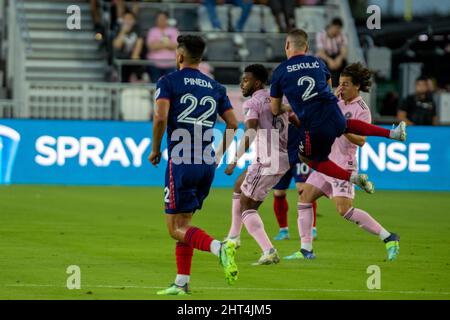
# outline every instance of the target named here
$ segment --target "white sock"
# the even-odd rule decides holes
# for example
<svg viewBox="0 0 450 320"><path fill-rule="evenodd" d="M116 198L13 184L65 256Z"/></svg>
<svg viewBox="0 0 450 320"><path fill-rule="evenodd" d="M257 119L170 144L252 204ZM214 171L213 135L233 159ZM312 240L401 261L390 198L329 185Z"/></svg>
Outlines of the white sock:
<svg viewBox="0 0 450 320"><path fill-rule="evenodd" d="M284 227L286 228L281 228L278 230L283 231L288 231L288 227Z"/></svg>
<svg viewBox="0 0 450 320"><path fill-rule="evenodd" d="M301 249L303 249L309 251L309 252L312 251L313 247L312 248L312 243L302 243L301 245Z"/></svg>
<svg viewBox="0 0 450 320"><path fill-rule="evenodd" d="M386 239L392 234L390 233L386 230L383 228L382 228L379 234L379 238L384 241Z"/></svg>
<svg viewBox="0 0 450 320"><path fill-rule="evenodd" d="M190 276L188 275L181 275L177 274L175 281L175 283L176 285L181 287L187 284L190 280Z"/></svg>
<svg viewBox="0 0 450 320"><path fill-rule="evenodd" d="M217 240L213 240L211 243L210 248L211 253L212 253L217 256L219 256L219 254L221 246L221 242Z"/></svg>

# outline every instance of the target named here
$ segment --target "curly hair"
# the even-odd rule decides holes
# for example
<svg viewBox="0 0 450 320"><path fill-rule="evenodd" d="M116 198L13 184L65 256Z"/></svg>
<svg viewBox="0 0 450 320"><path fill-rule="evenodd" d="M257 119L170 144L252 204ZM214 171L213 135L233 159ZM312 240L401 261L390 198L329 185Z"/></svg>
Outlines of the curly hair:
<svg viewBox="0 0 450 320"><path fill-rule="evenodd" d="M252 64L254 65L250 65L245 68L244 72L252 73L254 77L262 82L262 84L266 84L268 82L269 74L267 70L263 65L259 64Z"/></svg>
<svg viewBox="0 0 450 320"><path fill-rule="evenodd" d="M354 63L349 65L345 68L341 74L341 76L350 77L354 85L360 85L360 91L365 92L369 92L370 88L372 84L371 77L372 79L373 72L360 63Z"/></svg>

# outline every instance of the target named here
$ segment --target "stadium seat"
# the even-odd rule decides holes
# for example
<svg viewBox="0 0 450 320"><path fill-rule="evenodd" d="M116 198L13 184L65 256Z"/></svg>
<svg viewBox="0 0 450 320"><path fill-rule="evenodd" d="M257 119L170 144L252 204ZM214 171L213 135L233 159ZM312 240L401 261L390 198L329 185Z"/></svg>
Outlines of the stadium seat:
<svg viewBox="0 0 450 320"><path fill-rule="evenodd" d="M206 55L209 61L235 61L234 43L228 35L227 37L208 41L207 52L206 50Z"/></svg>
<svg viewBox="0 0 450 320"><path fill-rule="evenodd" d="M214 70L214 79L220 83L227 84L232 84L236 85L240 83L240 79L241 73L240 69L236 67L216 67Z"/></svg>
<svg viewBox="0 0 450 320"><path fill-rule="evenodd" d="M295 15L296 27L304 30L310 33L320 32L325 29L327 23L326 20L326 12L325 7L321 6L303 6L303 7L295 9Z"/></svg>
<svg viewBox="0 0 450 320"><path fill-rule="evenodd" d="M286 59L285 49L285 38L283 37L276 37L278 38L274 38L269 41L270 51L271 53L269 57L269 61L281 61Z"/></svg>
<svg viewBox="0 0 450 320"><path fill-rule="evenodd" d="M121 96L121 111L122 119L126 121L149 121L151 118L151 112L153 108L150 101L152 100L148 89L140 88L128 88L123 90Z"/></svg>
<svg viewBox="0 0 450 320"><path fill-rule="evenodd" d="M250 53L247 59L248 60L262 62L267 61L268 53L268 49L267 51L268 46L267 42L268 42L265 38L257 37L256 38L246 37L246 46Z"/></svg>
<svg viewBox="0 0 450 320"><path fill-rule="evenodd" d="M175 8L174 10L174 14L173 18L175 18L177 22L177 28L181 31L199 31L199 27L197 23L198 19L198 10L195 8Z"/></svg>

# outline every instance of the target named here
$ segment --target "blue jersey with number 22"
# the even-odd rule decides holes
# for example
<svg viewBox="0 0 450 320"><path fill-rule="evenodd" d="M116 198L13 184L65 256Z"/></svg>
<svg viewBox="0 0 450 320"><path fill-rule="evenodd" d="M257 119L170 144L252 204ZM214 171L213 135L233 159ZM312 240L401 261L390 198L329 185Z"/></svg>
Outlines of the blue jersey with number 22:
<svg viewBox="0 0 450 320"><path fill-rule="evenodd" d="M214 127L218 114L221 115L228 110L233 108L227 96L225 87L202 73L199 70L191 68L183 68L182 70L171 73L161 78L157 83L157 90L155 94L155 100L162 99L166 99L170 101L170 108L168 117L167 134L167 140L169 155L170 159L173 148L178 144L184 142L180 136L173 140L172 136L173 132L178 129L185 129L179 132L189 132L191 139L191 150L195 153L195 157L201 157L205 148L213 142L213 136L203 137L205 131ZM194 142L194 132L198 135L196 130L200 130L202 142L199 144ZM201 146L201 151L197 149Z"/></svg>

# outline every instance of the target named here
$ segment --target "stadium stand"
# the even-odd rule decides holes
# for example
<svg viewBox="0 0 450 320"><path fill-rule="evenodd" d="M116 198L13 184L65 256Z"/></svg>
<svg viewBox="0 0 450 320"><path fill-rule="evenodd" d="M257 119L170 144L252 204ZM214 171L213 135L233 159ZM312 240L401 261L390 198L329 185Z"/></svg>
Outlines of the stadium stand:
<svg viewBox="0 0 450 320"><path fill-rule="evenodd" d="M81 30L70 30L66 27L67 7L74 3L70 0L0 0L4 13L9 27L1 38L3 50L8 56L4 84L11 93L10 100L0 100L0 117L60 119L82 119L147 120L151 118L152 99L154 88L153 83L118 83L116 78L108 76L112 68L118 69L129 64L147 66L153 63L147 60L120 60L112 58L108 47L95 40L95 27L92 19L88 0L77 1L82 17ZM263 63L269 68L273 68L284 59L284 48L285 34L280 33L269 8L262 5L254 5L243 33L244 45L234 43L234 32L211 32L211 26L204 7L199 3L141 2L137 21L145 34L153 24L157 12L163 10L168 11L181 33L202 34L208 41L206 60L213 70L214 78L228 86L230 91L236 90L243 67L251 63ZM348 21L345 32L355 34L350 37L350 48L357 48L350 52L349 61L363 60L362 52L356 52L359 44L349 10L347 1L328 0L325 5L297 7L295 13L296 25L307 30L311 37L312 52L314 49L314 34L323 29L330 19L337 15ZM236 21L240 14L240 8L227 5L218 6L218 14L224 26ZM104 39L111 40L111 19L109 3L100 1L106 33ZM145 110L136 110L136 99L131 98L135 94L140 102L149 99L149 103L140 103ZM238 109L242 101L237 94L230 94L235 97L234 103ZM242 49L248 52L242 55Z"/></svg>
<svg viewBox="0 0 450 320"><path fill-rule="evenodd" d="M74 1L68 0L45 1L27 0L22 3L28 30L31 51L26 55L26 80L55 81L65 80L83 82L87 81L98 82L104 81L104 76L106 65L104 53L100 51L93 35L94 29L91 16L87 14L82 15L82 30L68 30L66 26L66 20L68 16L66 12L68 6L72 5ZM77 3L82 12L89 12L89 2Z"/></svg>

